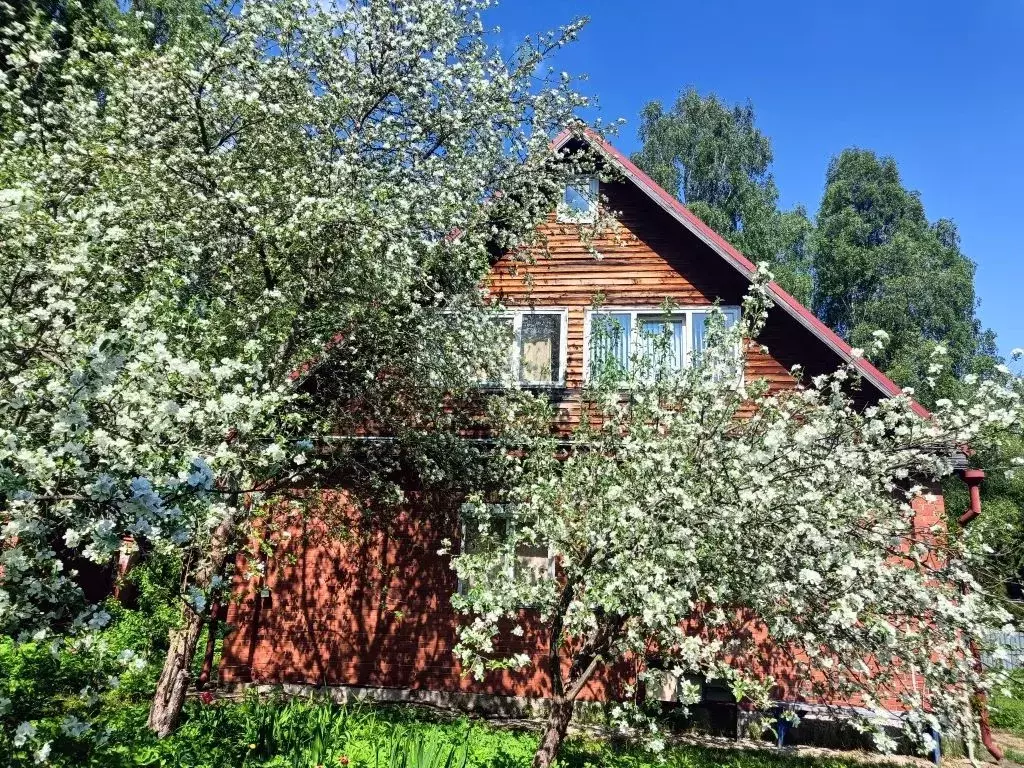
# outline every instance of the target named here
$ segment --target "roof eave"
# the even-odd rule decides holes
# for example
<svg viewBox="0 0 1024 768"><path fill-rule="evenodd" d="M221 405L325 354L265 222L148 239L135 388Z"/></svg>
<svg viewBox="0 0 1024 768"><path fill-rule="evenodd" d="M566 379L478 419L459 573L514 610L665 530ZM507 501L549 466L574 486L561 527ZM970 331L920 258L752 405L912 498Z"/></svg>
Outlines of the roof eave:
<svg viewBox="0 0 1024 768"><path fill-rule="evenodd" d="M552 142L552 149L559 150L573 138L579 138L598 150L653 201L745 277L751 281L756 273L756 266L740 252L686 208L683 204L662 188L603 138L592 131L563 130ZM809 310L776 283L772 282L766 287L771 300L836 353L841 359L855 367L861 375L883 395L893 397L902 394L902 389L864 358L854 355L852 347L823 323ZM927 418L931 413L912 398L912 407L918 415Z"/></svg>

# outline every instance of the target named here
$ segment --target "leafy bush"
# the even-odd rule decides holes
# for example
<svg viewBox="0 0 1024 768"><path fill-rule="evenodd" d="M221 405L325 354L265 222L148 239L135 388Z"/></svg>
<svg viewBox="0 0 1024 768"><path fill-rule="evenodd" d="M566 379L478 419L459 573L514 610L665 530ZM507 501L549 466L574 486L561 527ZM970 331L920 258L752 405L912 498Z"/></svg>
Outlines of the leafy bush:
<svg viewBox="0 0 1024 768"><path fill-rule="evenodd" d="M452 744L445 738L435 733L419 733L400 726L394 731L389 740L377 754L376 768L465 768L469 759L467 743L457 745Z"/></svg>
<svg viewBox="0 0 1024 768"><path fill-rule="evenodd" d="M529 768L537 741L537 733L507 729L465 718L454 719L415 708L344 706L323 698L291 699L250 695L239 702L188 702L180 729L166 740L156 740L146 728L147 704L106 701L90 724L92 738L76 738L63 733L55 716L37 721L37 736L52 741L48 765L58 768L349 768ZM567 741L558 765L565 768L849 768L846 760L797 758L770 751L738 751L678 746L657 757L637 748L577 737ZM11 755L6 765L24 768L37 765L30 749L6 750L0 744L0 755Z"/></svg>
<svg viewBox="0 0 1024 768"><path fill-rule="evenodd" d="M180 565L175 554L153 554L129 577L129 585L136 592L137 609L128 609L114 599L102 606L110 618L106 628L85 644L68 638L51 638L21 642L9 637L0 638L0 755L9 759L4 765L35 764L41 747L48 743L52 762L67 759L69 765L87 765L98 748L120 739L122 732L117 722L138 713L127 705L146 702L152 693L166 649L168 632L181 615L173 601ZM33 733L29 738L17 738L18 729L29 723ZM131 729L141 725L132 720Z"/></svg>

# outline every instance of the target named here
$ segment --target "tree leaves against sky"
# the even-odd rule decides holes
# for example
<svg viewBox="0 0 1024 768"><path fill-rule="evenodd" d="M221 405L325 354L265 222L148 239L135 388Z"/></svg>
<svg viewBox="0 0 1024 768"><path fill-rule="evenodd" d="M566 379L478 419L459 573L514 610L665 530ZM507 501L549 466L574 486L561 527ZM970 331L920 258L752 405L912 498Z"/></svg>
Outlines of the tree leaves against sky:
<svg viewBox="0 0 1024 768"><path fill-rule="evenodd" d="M811 224L803 207L784 212L778 209L779 194L770 167L773 157L770 140L756 126L752 104L728 106L713 95L702 97L694 88L683 92L668 112L659 102L650 102L641 113L640 134L644 148L633 156L634 161L666 189L677 195L694 213L755 262L769 262L778 282L805 304L811 296L811 271L807 247Z"/></svg>

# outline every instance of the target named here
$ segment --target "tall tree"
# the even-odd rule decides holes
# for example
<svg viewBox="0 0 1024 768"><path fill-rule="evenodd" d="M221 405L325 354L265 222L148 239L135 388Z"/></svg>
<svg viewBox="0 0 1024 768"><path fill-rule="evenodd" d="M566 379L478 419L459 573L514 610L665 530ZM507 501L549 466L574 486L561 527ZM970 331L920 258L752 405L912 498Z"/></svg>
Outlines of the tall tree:
<svg viewBox="0 0 1024 768"><path fill-rule="evenodd" d="M811 284L807 245L811 224L803 207L782 213L778 208L778 192L770 168L773 158L770 140L756 127L753 105L726 105L713 94L704 97L691 88L681 94L669 112L658 101L647 104L641 115L640 136L644 146L632 159L665 189L677 195L695 214L755 262L770 262L779 283L805 303L810 298Z"/></svg>
<svg viewBox="0 0 1024 768"><path fill-rule="evenodd" d="M976 314L978 303L974 288L974 264L962 253L956 226L951 220L928 221L919 195L905 188L894 160L863 149L847 149L830 162L813 242L815 278L814 309L822 320L855 346L868 347L875 331L885 331L890 341L876 362L889 376L902 385L914 387L928 405L938 398L955 394L958 381L971 372L988 373L996 362L994 334L982 328ZM949 367L935 387L930 385L931 352L940 345L948 349Z"/></svg>
<svg viewBox="0 0 1024 768"><path fill-rule="evenodd" d="M976 384L976 377L1003 377L992 331L983 329L976 312L978 303L974 287L975 265L962 253L956 225L947 219L929 223L920 196L903 185L895 160L864 149L847 149L831 161L813 240L815 274L814 307L820 318L855 346L868 347L877 332L884 332L889 340L874 362L900 385L914 388L918 400L931 407L944 399L956 399ZM993 594L1006 595L1006 585L1018 581L1024 558L1024 496L1020 479L1000 471L1020 460L1022 445L1019 439L1002 439L972 454L972 465L990 470L982 489L986 514L972 525L976 533L984 530L985 556L973 562L975 577ZM952 527L968 505L965 485L953 477L943 484ZM942 349L946 365L937 366L934 351Z"/></svg>

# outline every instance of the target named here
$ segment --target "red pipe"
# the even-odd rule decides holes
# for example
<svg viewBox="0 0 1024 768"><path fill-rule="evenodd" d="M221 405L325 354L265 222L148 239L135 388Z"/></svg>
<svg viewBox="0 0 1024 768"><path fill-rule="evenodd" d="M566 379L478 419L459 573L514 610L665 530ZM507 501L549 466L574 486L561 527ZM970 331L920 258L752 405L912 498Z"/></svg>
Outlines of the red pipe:
<svg viewBox="0 0 1024 768"><path fill-rule="evenodd" d="M970 506L959 519L960 526L966 526L981 514L981 503L980 490L981 484L985 477L985 471L978 469L965 469L960 472L961 479L967 484L970 496ZM977 690L975 696L979 719L979 729L982 743L993 757L998 761L1002 761L1004 754L1000 747L994 741L989 717L987 695L985 691ZM970 643L970 650L973 657L976 670L979 675L982 671L982 656L976 641L972 639Z"/></svg>
<svg viewBox="0 0 1024 768"><path fill-rule="evenodd" d="M979 718L979 729L982 743L997 762L1002 760L1005 754L995 742L992 734L989 716L987 696L986 692L978 690L975 695ZM981 674L982 668L981 653L976 641L972 639L970 645L977 672Z"/></svg>
<svg viewBox="0 0 1024 768"><path fill-rule="evenodd" d="M960 472L961 477L968 487L970 496L970 506L959 519L959 523L963 526L965 526L981 514L981 507L980 486L985 477L985 471L978 469L967 469Z"/></svg>

